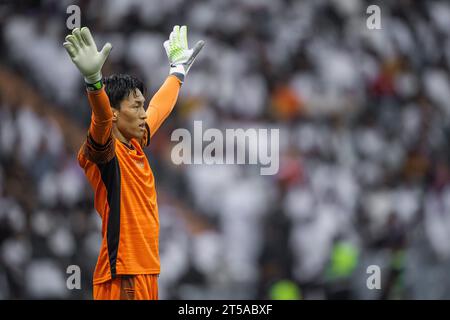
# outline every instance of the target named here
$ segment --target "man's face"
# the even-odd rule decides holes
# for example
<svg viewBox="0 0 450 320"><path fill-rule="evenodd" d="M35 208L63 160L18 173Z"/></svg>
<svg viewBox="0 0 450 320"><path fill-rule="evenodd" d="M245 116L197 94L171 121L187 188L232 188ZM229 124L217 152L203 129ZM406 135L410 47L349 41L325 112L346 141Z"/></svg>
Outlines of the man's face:
<svg viewBox="0 0 450 320"><path fill-rule="evenodd" d="M138 139L142 139L144 135L146 127L145 128L146 113L144 107L145 98L144 97L139 89L135 89L135 90L122 100L120 106L120 110L114 109L113 110L116 115L115 119L115 123L117 128L120 132L127 140L131 140L133 138Z"/></svg>

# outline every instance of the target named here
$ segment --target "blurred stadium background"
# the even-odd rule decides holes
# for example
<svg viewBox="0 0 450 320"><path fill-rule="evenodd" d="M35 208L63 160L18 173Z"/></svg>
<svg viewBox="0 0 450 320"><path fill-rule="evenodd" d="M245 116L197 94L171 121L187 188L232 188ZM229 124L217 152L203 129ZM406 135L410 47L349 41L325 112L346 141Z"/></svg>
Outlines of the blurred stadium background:
<svg viewBox="0 0 450 320"><path fill-rule="evenodd" d="M99 46L111 41L113 50L102 73L130 73L143 79L149 88L147 99L160 86L169 70L162 44L174 24L188 24L190 45L203 38L207 43L184 84L174 112L155 136L148 153L157 181L161 228L161 257L160 298L167 299L450 299L450 180L449 155L450 103L450 3L446 1L383 1L335 0L303 1L225 0L203 1L169 0L49 1L0 1L0 299L91 299L91 279L100 243L100 219L93 209L93 193L76 161L76 153L86 133L90 114L82 79L61 46L66 33L67 6L74 3L81 8L81 24L90 27ZM205 128L280 128L280 170L276 176L261 176L256 166L231 165L217 166L197 165L175 166L170 159L172 131L178 127L191 128L194 120L202 120ZM366 29L366 7L378 3L382 14L382 30ZM79 264L82 274L82 290L66 289L66 267ZM369 290L366 286L368 265L381 267L382 290Z"/></svg>

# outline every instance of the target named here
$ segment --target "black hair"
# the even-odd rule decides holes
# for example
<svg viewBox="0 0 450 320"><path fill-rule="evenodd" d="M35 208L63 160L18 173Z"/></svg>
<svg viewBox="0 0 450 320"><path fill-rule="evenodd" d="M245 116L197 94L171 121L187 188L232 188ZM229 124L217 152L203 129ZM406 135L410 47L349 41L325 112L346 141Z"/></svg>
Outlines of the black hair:
<svg viewBox="0 0 450 320"><path fill-rule="evenodd" d="M139 89L143 95L145 94L144 90L144 86L142 81L133 76L125 74L114 74L110 76L103 79L104 84L106 93L110 101L111 106L119 110L120 110L120 104L122 100L129 96L130 93L134 92L135 89Z"/></svg>

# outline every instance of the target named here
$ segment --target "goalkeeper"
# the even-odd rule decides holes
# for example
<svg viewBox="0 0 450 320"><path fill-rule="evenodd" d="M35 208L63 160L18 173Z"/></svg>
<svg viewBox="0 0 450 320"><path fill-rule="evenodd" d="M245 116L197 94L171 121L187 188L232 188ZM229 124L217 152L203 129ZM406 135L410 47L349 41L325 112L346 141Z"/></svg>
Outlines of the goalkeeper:
<svg viewBox="0 0 450 320"><path fill-rule="evenodd" d="M65 39L64 46L73 62L84 77L89 103L92 109L91 123L85 141L78 152L78 162L83 169L95 193L94 205L102 220L102 242L93 278L93 299L158 299L158 286L157 281L160 271L159 246L159 219L154 176L142 148L148 146L152 137L172 110L176 102L180 88L194 60L204 45L204 41L199 41L192 50L188 48L186 26L175 26L164 46L170 63L169 74L162 86L153 97L145 110L144 86L141 81L130 75L112 75L103 79L101 69L111 50L112 46L108 42L99 52L88 27L76 28Z"/></svg>

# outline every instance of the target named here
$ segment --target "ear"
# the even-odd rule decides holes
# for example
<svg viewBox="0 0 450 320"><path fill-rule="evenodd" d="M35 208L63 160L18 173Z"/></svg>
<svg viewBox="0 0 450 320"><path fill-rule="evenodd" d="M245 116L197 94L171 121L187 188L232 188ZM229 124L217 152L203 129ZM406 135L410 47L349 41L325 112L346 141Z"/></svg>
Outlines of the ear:
<svg viewBox="0 0 450 320"><path fill-rule="evenodd" d="M117 122L119 114L119 110L118 110L115 108L111 108L113 113L113 117L112 120L113 122Z"/></svg>

